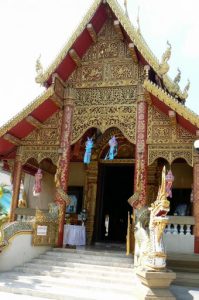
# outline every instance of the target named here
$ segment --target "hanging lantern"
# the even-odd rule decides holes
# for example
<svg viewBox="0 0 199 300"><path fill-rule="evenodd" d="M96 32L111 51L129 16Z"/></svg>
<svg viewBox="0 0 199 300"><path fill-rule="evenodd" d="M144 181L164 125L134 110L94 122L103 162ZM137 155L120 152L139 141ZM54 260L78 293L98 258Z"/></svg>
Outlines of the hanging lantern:
<svg viewBox="0 0 199 300"><path fill-rule="evenodd" d="M118 144L116 140L116 138L117 137L113 136L112 137L109 141L109 145L110 147L108 152L105 157L105 159L113 160L114 158L117 154L117 150Z"/></svg>
<svg viewBox="0 0 199 300"><path fill-rule="evenodd" d="M167 197L172 198L172 186L174 179L174 177L171 170L169 170L167 174L165 180L166 178L166 193Z"/></svg>
<svg viewBox="0 0 199 300"><path fill-rule="evenodd" d="M43 176L42 174L42 170L40 169L39 168L35 175L35 180L33 188L33 195L35 196L39 196L41 192L41 181Z"/></svg>
<svg viewBox="0 0 199 300"><path fill-rule="evenodd" d="M84 161L85 164L89 164L90 162L91 156L93 145L93 143L92 138L87 137L87 140L85 146L86 144L85 148Z"/></svg>

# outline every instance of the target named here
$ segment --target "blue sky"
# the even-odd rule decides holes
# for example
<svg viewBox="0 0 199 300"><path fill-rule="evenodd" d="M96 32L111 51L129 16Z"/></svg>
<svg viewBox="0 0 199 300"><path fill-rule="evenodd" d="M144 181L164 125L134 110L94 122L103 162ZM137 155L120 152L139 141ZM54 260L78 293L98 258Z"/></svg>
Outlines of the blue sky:
<svg viewBox="0 0 199 300"><path fill-rule="evenodd" d="M1 68L0 77L1 112L0 125L2 125L37 97L44 89L35 83L35 61L41 53L41 58L44 68L48 66L59 52L79 23L93 1L87 0L0 0L0 25L1 35L0 64ZM140 25L142 34L150 47L159 60L166 47L166 41L169 40L172 45L172 53L170 61L170 69L169 74L171 78L175 78L178 66L182 72L182 79L179 85L183 88L186 83L188 77L192 83L186 105L199 114L198 94L199 44L199 20L198 16L199 6L199 2L195 0L169 0L165 1L155 0L128 0L128 12L133 25L136 25L138 6L140 7ZM123 0L117 0L123 6Z"/></svg>

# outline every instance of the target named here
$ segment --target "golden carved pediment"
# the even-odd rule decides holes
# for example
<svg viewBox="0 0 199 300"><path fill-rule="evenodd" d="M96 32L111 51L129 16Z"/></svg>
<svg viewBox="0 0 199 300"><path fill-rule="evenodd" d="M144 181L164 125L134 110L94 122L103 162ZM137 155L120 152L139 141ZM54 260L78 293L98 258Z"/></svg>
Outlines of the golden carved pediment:
<svg viewBox="0 0 199 300"><path fill-rule="evenodd" d="M75 87L97 87L129 85L136 84L143 75L143 68L133 61L127 43L122 41L116 32L113 24L114 20L110 18L111 19L107 20L98 36L97 42L91 46L82 59L81 66L76 69L70 77L68 81L73 83Z"/></svg>
<svg viewBox="0 0 199 300"><path fill-rule="evenodd" d="M165 114L161 112L156 108L153 106L149 106L148 113L148 142L149 144L174 143L183 143L192 145L194 140L195 140L195 136L182 127L176 123L172 124L170 118Z"/></svg>
<svg viewBox="0 0 199 300"><path fill-rule="evenodd" d="M62 111L57 111L59 112L54 113L49 119L45 121L40 129L36 129L25 138L23 139L22 144L23 146L27 145L59 145L60 139L61 120L62 118Z"/></svg>

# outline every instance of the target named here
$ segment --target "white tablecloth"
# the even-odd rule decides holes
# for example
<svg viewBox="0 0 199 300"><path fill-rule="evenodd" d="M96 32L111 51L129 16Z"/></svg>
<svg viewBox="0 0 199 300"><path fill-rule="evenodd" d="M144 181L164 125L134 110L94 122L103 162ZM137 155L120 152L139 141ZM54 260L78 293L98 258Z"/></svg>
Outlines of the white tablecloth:
<svg viewBox="0 0 199 300"><path fill-rule="evenodd" d="M86 239L85 226L73 225L64 225L64 231L63 244L66 245L66 244L71 245L75 245L79 246L87 244L86 243Z"/></svg>

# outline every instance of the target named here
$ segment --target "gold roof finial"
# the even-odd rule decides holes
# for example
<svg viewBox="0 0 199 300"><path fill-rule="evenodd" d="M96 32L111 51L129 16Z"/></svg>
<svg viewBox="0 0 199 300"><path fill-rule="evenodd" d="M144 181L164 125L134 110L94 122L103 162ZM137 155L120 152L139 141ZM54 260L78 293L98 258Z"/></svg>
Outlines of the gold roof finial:
<svg viewBox="0 0 199 300"><path fill-rule="evenodd" d="M162 76L166 74L169 70L169 66L168 61L170 59L171 53L171 44L167 41L168 48L166 50L163 54L162 56L161 63L159 69L159 74Z"/></svg>
<svg viewBox="0 0 199 300"><path fill-rule="evenodd" d="M190 87L190 80L188 79L187 83L183 91L182 96L183 100L187 100L186 99L188 96L188 91Z"/></svg>
<svg viewBox="0 0 199 300"><path fill-rule="evenodd" d="M124 0L125 14L129 19L127 4L127 0Z"/></svg>
<svg viewBox="0 0 199 300"><path fill-rule="evenodd" d="M35 65L37 76L36 74L36 79L35 79L38 84L39 82L40 84L41 80L43 73L43 67L40 60L41 60L41 54L40 54L36 61L36 65Z"/></svg>
<svg viewBox="0 0 199 300"><path fill-rule="evenodd" d="M181 72L179 68L177 70L178 72L175 78L174 79L174 83L177 84L180 82L181 76Z"/></svg>
<svg viewBox="0 0 199 300"><path fill-rule="evenodd" d="M138 6L137 20L137 31L140 35L141 32L140 27L140 7Z"/></svg>

